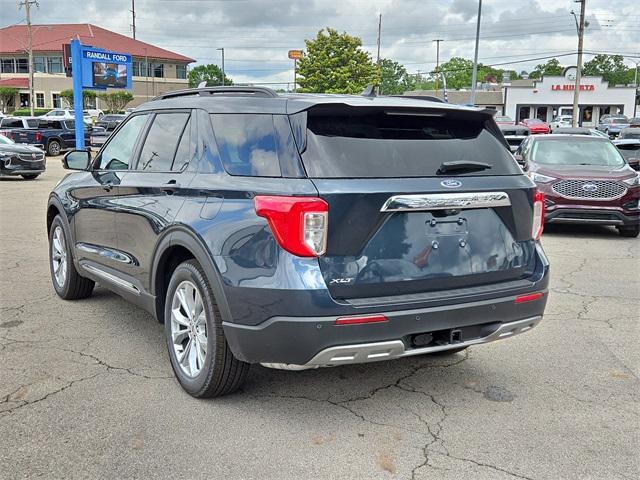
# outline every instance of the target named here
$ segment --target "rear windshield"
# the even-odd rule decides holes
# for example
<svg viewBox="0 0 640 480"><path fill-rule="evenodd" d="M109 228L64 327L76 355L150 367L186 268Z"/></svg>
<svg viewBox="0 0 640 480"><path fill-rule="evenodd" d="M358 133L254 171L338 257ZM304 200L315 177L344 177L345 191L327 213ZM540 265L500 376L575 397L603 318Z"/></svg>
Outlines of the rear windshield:
<svg viewBox="0 0 640 480"><path fill-rule="evenodd" d="M443 162L458 161L472 161L488 163L492 168L480 171L476 170L464 174L471 175L498 175L521 174L520 170L505 145L486 129L483 117L470 118L459 113L448 113L429 110L422 114L342 107L337 112L329 109L310 110L308 116L306 149L301 156L308 176L313 178L414 177L434 176Z"/></svg>
<svg viewBox="0 0 640 480"><path fill-rule="evenodd" d="M585 165L622 167L625 163L620 153L612 143L606 140L594 139L593 140L568 137L563 138L542 140L535 142L531 156L533 162L543 165Z"/></svg>
<svg viewBox="0 0 640 480"><path fill-rule="evenodd" d="M611 121L611 123L618 124L624 124L628 123L628 120L625 118L612 118Z"/></svg>

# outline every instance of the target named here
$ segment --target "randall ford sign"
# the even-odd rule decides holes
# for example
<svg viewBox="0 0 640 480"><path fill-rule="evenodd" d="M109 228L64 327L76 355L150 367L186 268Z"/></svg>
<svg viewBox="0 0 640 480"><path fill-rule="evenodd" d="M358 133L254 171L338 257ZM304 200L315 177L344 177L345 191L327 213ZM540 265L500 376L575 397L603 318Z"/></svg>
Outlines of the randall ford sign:
<svg viewBox="0 0 640 480"><path fill-rule="evenodd" d="M131 56L127 54L118 53L105 51L87 50L83 50L83 57L90 60L114 63L131 63Z"/></svg>
<svg viewBox="0 0 640 480"><path fill-rule="evenodd" d="M573 84L563 84L565 85L558 84L554 84L552 85L551 86L551 90L554 91L571 91L575 90L575 85ZM595 85L589 84L587 85L580 85L580 91L594 91L595 89Z"/></svg>

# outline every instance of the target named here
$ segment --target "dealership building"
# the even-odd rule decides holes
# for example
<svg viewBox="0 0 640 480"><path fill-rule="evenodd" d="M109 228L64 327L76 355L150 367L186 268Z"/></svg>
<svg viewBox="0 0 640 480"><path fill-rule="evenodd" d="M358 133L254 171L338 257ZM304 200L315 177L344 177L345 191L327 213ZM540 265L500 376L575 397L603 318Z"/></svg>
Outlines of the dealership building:
<svg viewBox="0 0 640 480"><path fill-rule="evenodd" d="M537 118L549 123L555 116L562 114L572 115L576 67L571 67L566 69L563 76L548 76L535 80L515 80L508 84L503 84L503 113L518 121L529 118ZM587 76L581 78L581 83L579 97L579 114L578 118L580 125L588 127L597 125L601 115L618 113L631 117L640 115L637 104L637 94L635 86L612 86L600 76Z"/></svg>
<svg viewBox="0 0 640 480"><path fill-rule="evenodd" d="M187 66L196 60L102 28L91 24L52 24L50 25L33 25L34 101L34 108L50 109L67 107L59 96L61 91L72 88L72 79L66 76L63 47L73 39L78 39L84 45L128 54L132 56L132 92L134 99L128 106L136 106L161 93L188 87ZM17 87L18 92L13 100L2 106L5 112L29 107L27 29L26 25L14 25L0 29L0 87ZM100 102L97 98L95 108L101 108Z"/></svg>

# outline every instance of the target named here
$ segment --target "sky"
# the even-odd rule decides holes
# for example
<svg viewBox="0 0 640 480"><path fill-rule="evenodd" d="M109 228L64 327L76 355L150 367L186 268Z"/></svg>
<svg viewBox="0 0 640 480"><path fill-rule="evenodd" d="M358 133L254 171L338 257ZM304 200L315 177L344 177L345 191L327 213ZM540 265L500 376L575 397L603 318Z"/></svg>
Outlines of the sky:
<svg viewBox="0 0 640 480"><path fill-rule="evenodd" d="M198 64L221 64L221 48L225 48L225 71L237 83L265 83L281 89L293 82L293 62L286 57L288 49L305 49L304 39L314 38L320 29L330 27L361 38L365 49L375 58L379 15L382 14L381 57L401 62L411 74L432 71L436 63L436 44L432 41L439 38L441 63L455 55L473 59L478 0L135 0L137 39L195 58ZM530 71L536 64L547 62L545 57L558 56L564 66L576 64L577 36L572 9L579 13L580 4L572 0L483 0L479 61L501 68ZM640 0L587 0L587 27L584 50L588 52L625 55L625 63L633 67L640 58ZM39 0L39 7L32 11L32 22L36 24L57 23L92 23L125 35L131 35L131 0ZM24 10L18 10L15 0L0 0L0 27L24 22Z"/></svg>

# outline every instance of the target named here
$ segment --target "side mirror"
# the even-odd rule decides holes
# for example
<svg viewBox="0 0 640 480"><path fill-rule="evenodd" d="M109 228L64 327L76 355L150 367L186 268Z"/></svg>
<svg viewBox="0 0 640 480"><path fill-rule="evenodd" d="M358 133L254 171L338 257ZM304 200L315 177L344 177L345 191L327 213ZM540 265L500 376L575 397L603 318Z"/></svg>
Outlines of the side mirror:
<svg viewBox="0 0 640 480"><path fill-rule="evenodd" d="M63 158L63 165L65 169L74 170L86 171L89 167L91 162L91 152L87 150L73 150L65 154Z"/></svg>
<svg viewBox="0 0 640 480"><path fill-rule="evenodd" d="M628 163L630 167L637 171L640 171L640 158L628 158Z"/></svg>
<svg viewBox="0 0 640 480"><path fill-rule="evenodd" d="M525 172L527 169L527 163L526 161L521 154L514 154L514 157L516 161L521 167Z"/></svg>

